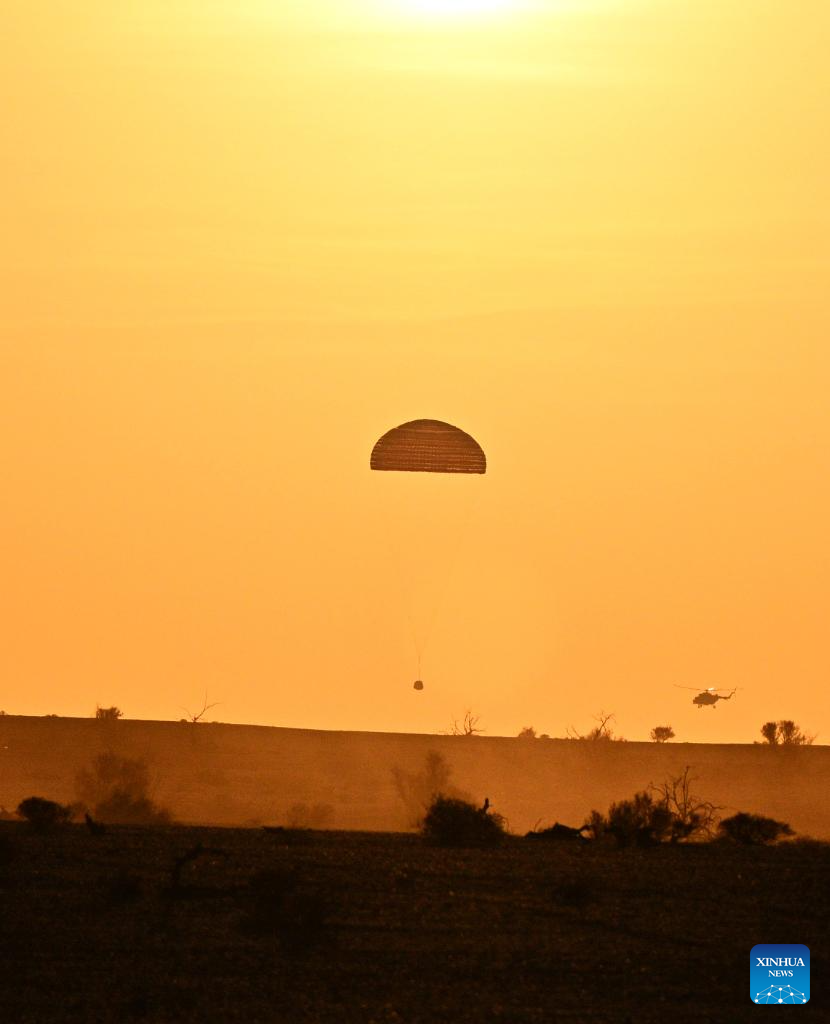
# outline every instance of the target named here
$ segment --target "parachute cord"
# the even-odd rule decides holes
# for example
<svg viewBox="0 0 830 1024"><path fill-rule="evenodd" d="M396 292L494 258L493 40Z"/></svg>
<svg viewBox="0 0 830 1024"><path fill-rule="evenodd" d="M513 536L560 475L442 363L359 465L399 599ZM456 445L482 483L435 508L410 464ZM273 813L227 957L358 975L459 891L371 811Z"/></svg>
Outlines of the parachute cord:
<svg viewBox="0 0 830 1024"><path fill-rule="evenodd" d="M416 657L417 663L417 679L421 679L421 665L423 649L423 645L410 603L406 600L406 610L405 612L411 635L412 642Z"/></svg>
<svg viewBox="0 0 830 1024"><path fill-rule="evenodd" d="M414 637L418 654L419 679L420 677L421 657L428 645L434 628L445 603L450 586L455 576L461 556L462 539L468 535L470 524L477 509L480 501L480 493L473 491L470 496L463 512L463 516L454 534L450 550L453 554L443 579L440 583L440 588L427 622L420 635ZM410 615L410 621L415 634L414 623Z"/></svg>
<svg viewBox="0 0 830 1024"><path fill-rule="evenodd" d="M386 549L387 565L393 567L399 591L406 622L409 628L413 651L417 662L418 672L417 678L421 677L422 644L413 611L411 599L400 554L393 542L389 514L380 514L382 525L378 531L383 540Z"/></svg>
<svg viewBox="0 0 830 1024"><path fill-rule="evenodd" d="M409 586L405 578L405 571L398 551L393 543L389 516L382 516L382 528L378 531L385 543L389 563L394 569L402 599L403 609L410 633L417 666L417 678L421 679L422 665L436 622L445 603L450 586L457 572L462 549L467 546L463 541L469 531L470 523L478 509L481 497L474 484L462 513L461 519L453 533L450 546L451 556L447 561L444 573L436 573L434 581L437 585L438 592L427 614L427 620L419 625L416 620Z"/></svg>

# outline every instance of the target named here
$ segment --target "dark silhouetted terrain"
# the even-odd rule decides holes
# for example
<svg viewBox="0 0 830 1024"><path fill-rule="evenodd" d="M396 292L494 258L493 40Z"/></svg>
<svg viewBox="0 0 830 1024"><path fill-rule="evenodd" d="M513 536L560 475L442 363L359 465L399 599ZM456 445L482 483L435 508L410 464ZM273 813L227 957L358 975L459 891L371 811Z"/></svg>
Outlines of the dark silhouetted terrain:
<svg viewBox="0 0 830 1024"><path fill-rule="evenodd" d="M749 1000L747 970L750 948L759 941L797 941L811 947L814 978L825 972L830 852L825 844L795 842L766 849L713 844L622 850L597 844L551 844L513 838L495 850L446 850L428 846L416 835L349 832L302 832L164 827L111 827L101 836L78 824L40 834L14 823L0 823L0 945L3 949L0 1019L11 1022L199 1022L383 1024L514 1022L737 1022L756 1018L759 1011ZM816 992L807 1015L818 1020L824 996Z"/></svg>

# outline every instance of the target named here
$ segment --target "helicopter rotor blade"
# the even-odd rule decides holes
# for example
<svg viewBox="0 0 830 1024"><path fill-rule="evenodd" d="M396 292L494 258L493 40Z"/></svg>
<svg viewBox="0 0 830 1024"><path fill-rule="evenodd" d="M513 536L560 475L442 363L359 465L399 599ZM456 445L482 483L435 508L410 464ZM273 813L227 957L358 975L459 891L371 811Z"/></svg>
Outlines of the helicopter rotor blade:
<svg viewBox="0 0 830 1024"><path fill-rule="evenodd" d="M737 692L744 688L736 687L732 688L722 687L718 688L714 687L704 687L706 688L685 686L678 684L672 684L677 688L691 690L700 693L707 693L732 692Z"/></svg>

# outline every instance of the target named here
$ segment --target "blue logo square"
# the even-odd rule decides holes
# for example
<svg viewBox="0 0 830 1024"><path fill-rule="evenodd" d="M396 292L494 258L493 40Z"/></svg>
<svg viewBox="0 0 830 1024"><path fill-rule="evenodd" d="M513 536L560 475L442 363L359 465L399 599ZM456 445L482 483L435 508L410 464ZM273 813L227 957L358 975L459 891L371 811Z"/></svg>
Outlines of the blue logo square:
<svg viewBox="0 0 830 1024"><path fill-rule="evenodd" d="M758 944L752 948L750 956L750 991L752 1002L761 1005L778 1005L783 1004L796 1005L808 1003L810 996L810 949L802 944Z"/></svg>

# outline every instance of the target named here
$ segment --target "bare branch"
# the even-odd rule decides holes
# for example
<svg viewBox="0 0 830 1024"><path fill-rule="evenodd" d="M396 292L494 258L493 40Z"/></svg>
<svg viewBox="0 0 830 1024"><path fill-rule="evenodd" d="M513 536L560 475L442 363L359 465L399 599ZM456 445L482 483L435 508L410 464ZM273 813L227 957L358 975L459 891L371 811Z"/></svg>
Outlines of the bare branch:
<svg viewBox="0 0 830 1024"><path fill-rule="evenodd" d="M223 702L215 702L208 704L207 699L208 695L206 690L202 709L198 713L194 713L184 706L178 706L187 713L188 717L192 723L198 723L208 711L215 707L220 705Z"/></svg>
<svg viewBox="0 0 830 1024"><path fill-rule="evenodd" d="M485 731L477 726L481 716L473 715L469 709L465 714L463 723L459 724L457 720L453 721L448 732L449 735L458 736L473 736L481 733Z"/></svg>

